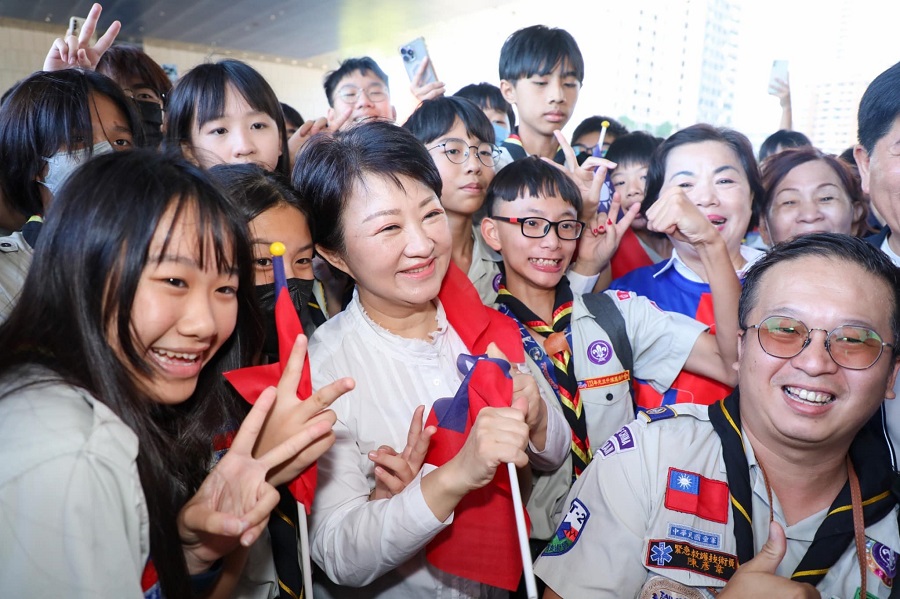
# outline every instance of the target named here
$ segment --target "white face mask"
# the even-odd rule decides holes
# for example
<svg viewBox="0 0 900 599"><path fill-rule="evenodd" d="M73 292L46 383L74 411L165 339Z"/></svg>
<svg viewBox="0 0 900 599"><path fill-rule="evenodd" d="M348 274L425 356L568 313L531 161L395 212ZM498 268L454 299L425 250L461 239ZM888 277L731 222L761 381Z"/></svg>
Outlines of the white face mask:
<svg viewBox="0 0 900 599"><path fill-rule="evenodd" d="M58 152L52 156L45 159L48 165L47 174L41 182L55 196L63 184L73 172L91 156L95 156L112 152L113 148L108 140L95 143L90 154L87 148L80 149L70 153L63 151Z"/></svg>

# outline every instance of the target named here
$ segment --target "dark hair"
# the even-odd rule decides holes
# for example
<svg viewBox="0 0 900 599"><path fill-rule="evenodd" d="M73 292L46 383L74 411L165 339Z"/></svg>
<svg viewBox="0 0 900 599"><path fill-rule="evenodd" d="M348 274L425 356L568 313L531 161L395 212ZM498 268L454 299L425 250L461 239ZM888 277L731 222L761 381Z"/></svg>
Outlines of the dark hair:
<svg viewBox="0 0 900 599"><path fill-rule="evenodd" d="M240 61L229 59L214 63L207 63L196 66L182 77L173 88L165 115L165 146L173 151L180 151L182 144L190 145L192 134L200 129L205 123L219 118L224 114L227 86L231 84L253 109L265 113L275 121L280 137L281 151L276 170L287 176L290 166L290 158L283 112L277 96L263 76L250 66Z"/></svg>
<svg viewBox="0 0 900 599"><path fill-rule="evenodd" d="M313 241L322 248L343 254L345 245L341 218L357 186L365 186L367 177L383 177L401 187L400 176L409 177L432 189L439 198L442 192L442 181L438 170L424 145L405 129L391 123L373 121L362 123L346 131L337 132L330 136L324 134L315 136L306 144L298 157L291 181L308 213Z"/></svg>
<svg viewBox="0 0 900 599"><path fill-rule="evenodd" d="M748 315L758 301L758 290L762 279L766 272L779 263L795 260L809 256L840 260L855 264L884 282L890 289L893 299L890 323L894 346L892 352L893 357L900 356L900 284L900 271L882 251L862 239L835 233L817 233L798 237L776 245L765 255L753 264L745 274L742 291L739 302L739 321L741 328L746 328L747 322Z"/></svg>
<svg viewBox="0 0 900 599"><path fill-rule="evenodd" d="M581 137L587 134L601 131L603 121L607 121L609 125L607 129L608 134L612 135L617 138L629 133L628 129L623 125L611 117L601 116L592 116L583 120L576 128L571 139L572 145Z"/></svg>
<svg viewBox="0 0 900 599"><path fill-rule="evenodd" d="M139 82L156 91L165 102L173 86L172 82L166 74L162 67L136 45L119 43L112 46L102 55L96 67L97 71L113 79L124 88L129 80L136 78Z"/></svg>
<svg viewBox="0 0 900 599"><path fill-rule="evenodd" d="M387 75L371 57L363 56L364 57L346 59L340 63L339 68L329 72L325 76L323 84L329 106L334 107L334 93L340 81L358 70L362 75L366 75L371 72L378 78L382 80L385 86L389 88L389 80Z"/></svg>
<svg viewBox="0 0 900 599"><path fill-rule="evenodd" d="M83 146L91 153L94 145L84 141L93 139L91 93L101 94L111 100L126 118L136 143L140 143L142 129L131 102L113 80L99 73L77 69L66 69L53 72L37 72L17 84L0 111L0 181L1 200L25 216L44 213L38 180L46 165L45 159L61 151L73 151Z"/></svg>
<svg viewBox="0 0 900 599"><path fill-rule="evenodd" d="M878 75L869 85L864 93L859 105L858 114L858 135L860 144L871 154L877 142L889 132L900 112L900 61Z"/></svg>
<svg viewBox="0 0 900 599"><path fill-rule="evenodd" d="M208 169L209 174L226 192L228 196L242 213L248 223L264 212L278 205L285 204L297 209L306 216L305 212L289 182L281 174L269 172L255 164L221 164Z"/></svg>
<svg viewBox="0 0 900 599"><path fill-rule="evenodd" d="M444 96L433 99L423 101L404 124L403 128L408 129L422 144L427 144L446 134L454 125L458 118L464 126L468 135L484 142L495 143L495 136L493 128L489 120L479 107L471 101L464 98L449 96Z"/></svg>
<svg viewBox="0 0 900 599"><path fill-rule="evenodd" d="M295 124L298 128L305 123L304 122L303 118L297 110L291 106L282 102L280 103L282 110L286 123L289 122Z"/></svg>
<svg viewBox="0 0 900 599"><path fill-rule="evenodd" d="M559 65L568 73L572 74L582 84L584 76L584 61L580 50L572 35L563 29L547 27L543 25L534 25L516 31L507 38L501 49L499 64L499 78L513 83L520 79L538 75L547 75Z"/></svg>
<svg viewBox="0 0 900 599"><path fill-rule="evenodd" d="M619 136L611 143L605 157L619 166L634 164L649 165L654 152L661 143L659 139L643 131L637 131Z"/></svg>
<svg viewBox="0 0 900 599"><path fill-rule="evenodd" d="M0 371L6 374L19 365L41 364L55 373L49 378L83 388L111 409L139 438L137 465L150 516L150 550L166 597L191 597L188 573L176 524L178 512L207 475L214 435L226 430L229 418L240 411L239 404L221 376L224 358L232 350L237 336L246 341L242 356L249 364L249 348L257 347L261 333L253 306L253 279L250 264L251 256L244 221L235 208L198 168L182 160L164 157L150 151L113 152L90 160L71 176L51 205L31 269L8 320L0 328ZM188 213L199 234L199 263L239 272L237 328L234 333L201 372L195 394L181 405L169 406L153 401L134 381L128 370L150 374L151 367L134 341L131 329L133 303L142 273L147 263L150 243L165 214L174 209L173 226ZM116 337L119 351L110 346L109 337Z"/></svg>
<svg viewBox="0 0 900 599"><path fill-rule="evenodd" d="M582 196L573 180L565 173L535 156L530 156L510 164L499 171L486 190L485 205L488 217L493 217L495 207L498 201L512 201L524 197L537 197L558 196L574 207L580 215L582 207Z"/></svg>
<svg viewBox="0 0 900 599"><path fill-rule="evenodd" d="M766 138L760 147L758 157L760 161L784 149L799 147L812 146L812 143L807 136L800 132L796 131L781 129Z"/></svg>
<svg viewBox="0 0 900 599"><path fill-rule="evenodd" d="M510 127L514 126L516 121L514 111L511 104L504 98L502 92L498 86L485 82L475 84L470 84L457 91L454 96L468 99L476 103L483 110L488 109L492 109L507 113ZM503 140L497 140L498 143Z"/></svg>
<svg viewBox="0 0 900 599"><path fill-rule="evenodd" d="M646 194L640 210L644 215L657 200L664 183L667 157L672 150L683 145L712 141L723 143L732 149L737 155L748 180L751 195L752 211L748 231L755 227L760 213L758 203L762 200L763 192L759 170L750 142L742 133L728 128L716 128L707 124L697 124L676 132L660 144L654 153L648 168Z"/></svg>
<svg viewBox="0 0 900 599"><path fill-rule="evenodd" d="M813 147L799 147L788 149L770 156L761 163L760 167L764 192L761 200L758 204L761 216L765 216L772 204L776 187L793 169L803 164L814 161L821 161L830 167L838 177L853 206L858 205L865 207L860 221L864 223L868 212L868 207L864 199L859 182L844 162L832 155L826 154Z"/></svg>

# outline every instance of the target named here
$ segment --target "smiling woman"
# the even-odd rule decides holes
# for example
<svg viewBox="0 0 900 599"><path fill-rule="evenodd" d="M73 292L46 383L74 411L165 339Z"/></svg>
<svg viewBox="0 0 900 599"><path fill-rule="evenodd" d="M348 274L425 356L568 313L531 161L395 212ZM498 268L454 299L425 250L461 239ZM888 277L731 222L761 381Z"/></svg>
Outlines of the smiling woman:
<svg viewBox="0 0 900 599"><path fill-rule="evenodd" d="M472 284L450 260L451 234L440 196L443 186L440 173L423 145L406 130L383 122L370 122L332 136L313 138L298 158L292 181L308 210L318 253L357 282L354 296L347 309L318 328L310 346L314 388L333 381L339 372L352 375L360 386L337 404L336 446L319 463L319 484L311 519L312 555L330 580L320 580L335 597L358 597L362 586L367 597L437 597L436 589L452 589L460 597L497 597L506 592L487 583L487 557L466 577L442 571L425 563L425 545L466 512L461 503L468 494L489 484L502 461L552 470L565 459L567 442L562 416L546 407L530 375L513 373L513 406L481 409L462 449L442 465L422 466L434 427L423 428L423 417L438 399L456 395L461 381L457 365L460 354L482 354L493 339L508 356L523 359L522 343L513 322L482 304ZM514 535L515 525L496 534Z"/></svg>

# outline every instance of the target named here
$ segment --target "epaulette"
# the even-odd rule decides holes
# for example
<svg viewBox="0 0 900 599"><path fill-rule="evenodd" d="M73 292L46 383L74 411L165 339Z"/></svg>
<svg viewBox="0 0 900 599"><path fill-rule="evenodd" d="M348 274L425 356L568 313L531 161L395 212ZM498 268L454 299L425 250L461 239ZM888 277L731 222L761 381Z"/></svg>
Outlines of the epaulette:
<svg viewBox="0 0 900 599"><path fill-rule="evenodd" d="M638 417L641 417L648 423L665 420L679 416L678 412L676 412L674 408L670 406L662 406L660 407L652 408L638 413Z"/></svg>

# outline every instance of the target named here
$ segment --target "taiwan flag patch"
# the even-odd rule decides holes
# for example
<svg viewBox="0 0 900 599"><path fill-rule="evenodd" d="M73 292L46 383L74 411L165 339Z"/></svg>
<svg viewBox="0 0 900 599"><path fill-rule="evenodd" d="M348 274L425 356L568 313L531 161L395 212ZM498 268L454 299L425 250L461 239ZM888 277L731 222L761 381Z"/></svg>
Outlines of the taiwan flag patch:
<svg viewBox="0 0 900 599"><path fill-rule="evenodd" d="M727 483L706 478L698 474L669 467L665 499L665 507L674 511L696 515L701 518L725 524L728 520L729 494Z"/></svg>

